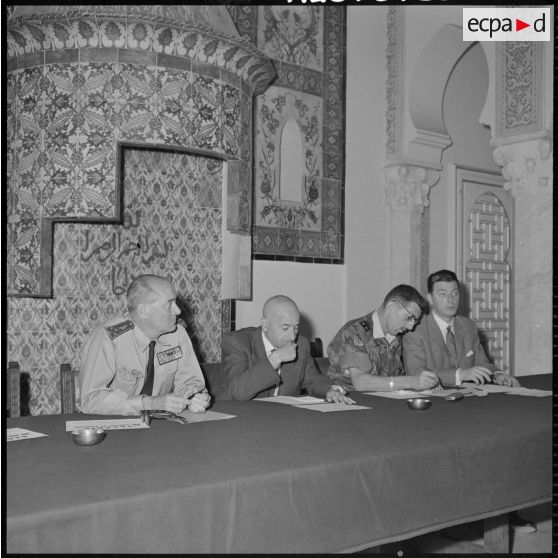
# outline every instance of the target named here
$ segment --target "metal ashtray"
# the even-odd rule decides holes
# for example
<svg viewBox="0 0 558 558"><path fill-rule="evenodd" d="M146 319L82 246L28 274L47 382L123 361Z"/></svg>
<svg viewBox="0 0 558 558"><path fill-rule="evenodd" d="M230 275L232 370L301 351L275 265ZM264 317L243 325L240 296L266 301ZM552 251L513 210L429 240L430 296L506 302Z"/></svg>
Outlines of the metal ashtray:
<svg viewBox="0 0 558 558"><path fill-rule="evenodd" d="M423 410L428 409L431 405L431 400L427 398L411 398L406 400L409 407L410 408L414 410Z"/></svg>
<svg viewBox="0 0 558 558"><path fill-rule="evenodd" d="M103 429L97 428L82 428L84 429L75 430L71 432L72 440L78 445L85 446L89 446L98 444L102 442L106 437L106 433Z"/></svg>

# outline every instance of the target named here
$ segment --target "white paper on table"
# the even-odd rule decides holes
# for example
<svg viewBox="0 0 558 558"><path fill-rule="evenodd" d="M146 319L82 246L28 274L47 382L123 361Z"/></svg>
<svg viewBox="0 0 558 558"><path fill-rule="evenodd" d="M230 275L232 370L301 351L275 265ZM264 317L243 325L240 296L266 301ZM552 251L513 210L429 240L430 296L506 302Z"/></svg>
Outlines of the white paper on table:
<svg viewBox="0 0 558 558"><path fill-rule="evenodd" d="M495 384L482 384L478 386L489 393L505 393L517 388L515 388L508 386L501 385Z"/></svg>
<svg viewBox="0 0 558 558"><path fill-rule="evenodd" d="M302 405L323 404L325 400L309 396L293 397L295 396L271 396L273 397L261 398L257 399L257 401L270 402L279 403L298 406Z"/></svg>
<svg viewBox="0 0 558 558"><path fill-rule="evenodd" d="M323 402L319 404L302 405L298 405L297 408L302 408L316 411L325 412L342 411L346 411L366 409L371 409L371 407L349 404L333 403L327 402Z"/></svg>
<svg viewBox="0 0 558 558"><path fill-rule="evenodd" d="M13 441L49 436L46 434L40 433L20 428L8 428L6 432L6 439L8 442Z"/></svg>
<svg viewBox="0 0 558 558"><path fill-rule="evenodd" d="M70 421L66 421L66 432L88 428L97 428L105 430L122 429L137 429L150 428L141 418L127 418L125 419L114 419L92 420Z"/></svg>
<svg viewBox="0 0 558 558"><path fill-rule="evenodd" d="M521 387L508 388L507 394L516 395L528 396L539 397L550 396L553 392L550 390L543 390L531 388Z"/></svg>
<svg viewBox="0 0 558 558"><path fill-rule="evenodd" d="M234 415L212 411L206 411L203 413L195 413L189 410L185 410L181 413L177 413L177 415L186 419L190 423L209 421L234 418L237 416Z"/></svg>

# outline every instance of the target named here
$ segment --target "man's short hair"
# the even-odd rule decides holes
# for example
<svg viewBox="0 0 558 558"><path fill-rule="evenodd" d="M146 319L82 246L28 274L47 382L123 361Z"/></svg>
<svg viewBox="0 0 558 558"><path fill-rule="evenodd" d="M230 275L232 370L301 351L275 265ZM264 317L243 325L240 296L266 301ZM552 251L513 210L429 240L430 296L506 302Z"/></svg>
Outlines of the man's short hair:
<svg viewBox="0 0 558 558"><path fill-rule="evenodd" d="M389 291L384 300L383 305L384 307L389 301L394 300L403 303L415 302L420 308L422 313L428 312L428 303L420 293L412 286L404 284L400 284Z"/></svg>
<svg viewBox="0 0 558 558"><path fill-rule="evenodd" d="M152 282L155 280L164 278L151 274L146 274L138 276L134 279L128 288L126 295L126 299L128 311L131 312L135 310L141 302L146 302L149 298L149 297L154 291L152 287Z"/></svg>
<svg viewBox="0 0 558 558"><path fill-rule="evenodd" d="M459 285L458 279L456 275L453 271L443 269L429 275L427 282L427 290L429 294L432 294L435 283L440 282L455 282Z"/></svg>

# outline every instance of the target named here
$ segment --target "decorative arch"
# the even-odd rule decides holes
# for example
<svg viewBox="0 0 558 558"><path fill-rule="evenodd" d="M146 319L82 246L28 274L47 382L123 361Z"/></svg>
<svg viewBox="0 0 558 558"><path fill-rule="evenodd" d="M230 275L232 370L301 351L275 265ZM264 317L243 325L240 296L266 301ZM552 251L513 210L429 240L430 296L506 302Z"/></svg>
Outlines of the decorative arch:
<svg viewBox="0 0 558 558"><path fill-rule="evenodd" d="M409 85L409 112L412 123L416 130L416 137L409 141L408 148L409 157L425 165L440 169L441 153L451 142L443 118L443 99L449 78L455 66L462 57L475 43L462 42L462 28L452 24L446 24L433 36L421 53L410 80Z"/></svg>

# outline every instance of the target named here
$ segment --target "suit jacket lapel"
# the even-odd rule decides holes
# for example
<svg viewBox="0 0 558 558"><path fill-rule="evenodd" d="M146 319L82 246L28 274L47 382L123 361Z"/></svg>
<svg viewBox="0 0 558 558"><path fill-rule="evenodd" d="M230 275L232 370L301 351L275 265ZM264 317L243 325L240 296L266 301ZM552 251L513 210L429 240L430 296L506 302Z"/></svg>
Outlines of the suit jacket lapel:
<svg viewBox="0 0 558 558"><path fill-rule="evenodd" d="M426 317L429 334L430 337L438 348L439 351L446 355L447 353L447 348L442 334L438 325L433 316L431 312Z"/></svg>
<svg viewBox="0 0 558 558"><path fill-rule="evenodd" d="M267 356L265 348L262 337L262 330L261 326L253 330L253 335L252 340L253 348L256 358L259 360L267 358Z"/></svg>

